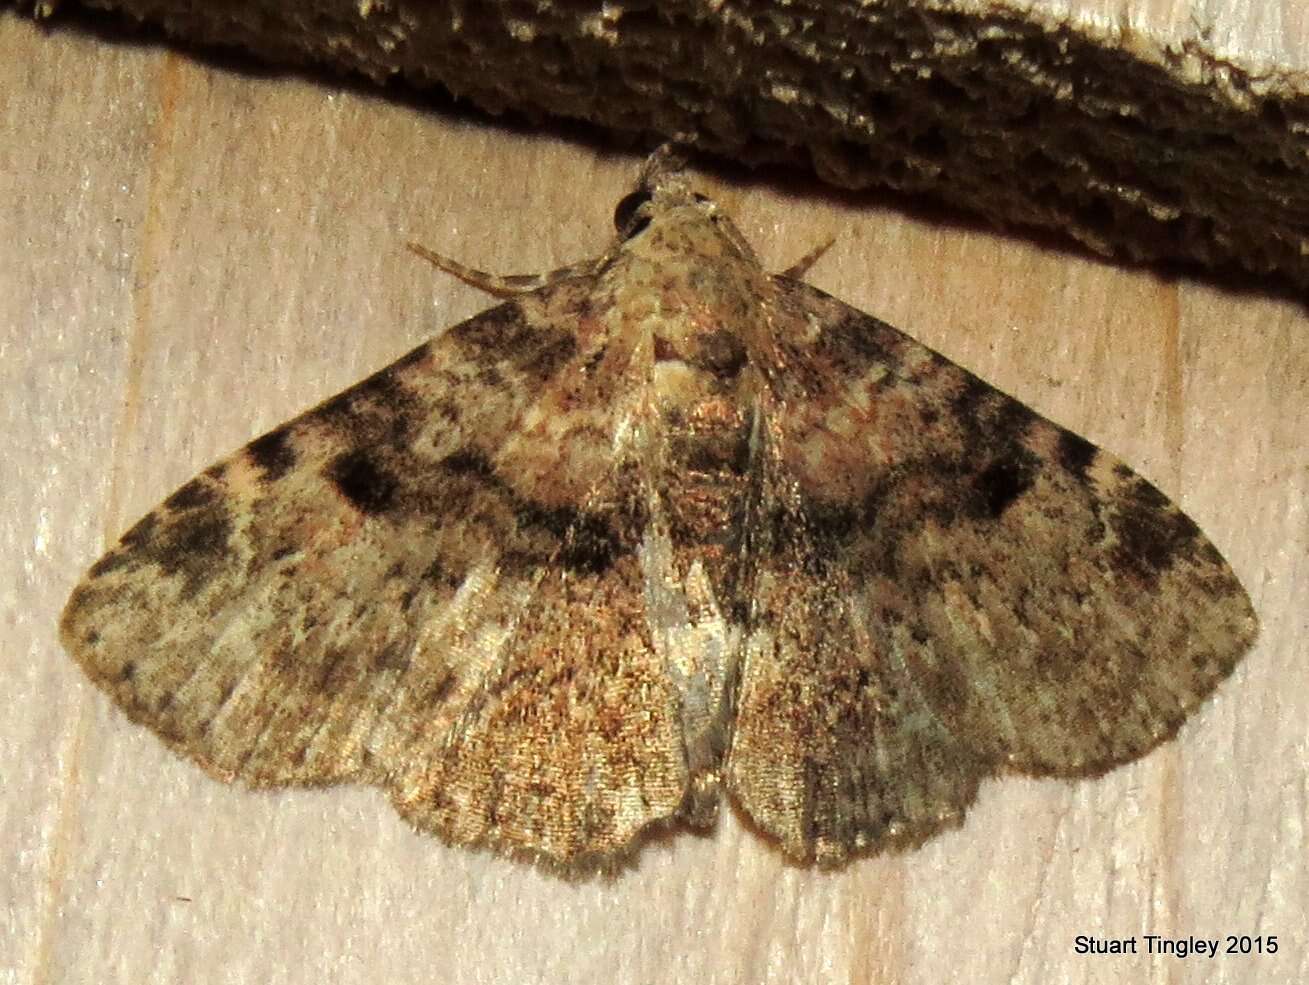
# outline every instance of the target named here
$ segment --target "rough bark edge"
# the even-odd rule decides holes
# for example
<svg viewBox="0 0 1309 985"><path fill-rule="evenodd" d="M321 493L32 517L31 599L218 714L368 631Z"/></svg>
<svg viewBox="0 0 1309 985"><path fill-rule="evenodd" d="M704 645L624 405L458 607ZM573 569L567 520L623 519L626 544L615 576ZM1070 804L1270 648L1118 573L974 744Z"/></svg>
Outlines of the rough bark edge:
<svg viewBox="0 0 1309 985"><path fill-rule="evenodd" d="M321 65L383 81L397 77L418 89L436 85L490 112L583 120L614 132L650 139L692 132L706 151L751 164L786 163L810 166L823 180L844 188L890 187L972 210L1000 223L1055 231L1105 255L1145 262L1177 261L1271 277L1302 288L1309 284L1309 93L1304 73L1238 65L1209 49L1203 36L1171 45L1128 27L1067 23L1031 3L952 0L887 0L865 4L843 0L663 0L541 0L298 0L85 0L85 6L119 11L193 44L236 47L274 64ZM50 13L50 3L27 4L40 15Z"/></svg>

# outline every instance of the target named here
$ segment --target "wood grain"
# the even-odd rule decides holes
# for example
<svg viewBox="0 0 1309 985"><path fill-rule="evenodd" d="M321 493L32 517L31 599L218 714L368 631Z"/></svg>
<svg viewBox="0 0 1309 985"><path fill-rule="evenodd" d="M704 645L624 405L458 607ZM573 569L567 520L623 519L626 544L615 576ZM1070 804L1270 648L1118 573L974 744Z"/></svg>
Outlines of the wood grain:
<svg viewBox="0 0 1309 985"><path fill-rule="evenodd" d="M1269 88L1287 87L1292 91L1303 91L1304 80L1295 76L1309 70L1309 8L1290 0L1256 4L1233 3L1217 4L1194 0L979 0L960 0L961 7L975 6L979 12L1027 18L1050 25L1073 25L1087 32L1117 38L1117 43L1126 50L1152 61L1166 60L1192 46L1201 46L1206 53L1258 75Z"/></svg>
<svg viewBox="0 0 1309 985"><path fill-rule="evenodd" d="M1127 460L1183 504L1231 560L1263 619L1262 639L1233 678L1167 748L1097 781L1068 784L1011 778L988 784L964 827L912 853L870 858L831 872L791 866L729 812L709 837L682 833L655 841L621 877L568 885L529 867L443 846L408 829L372 790L254 793L215 784L116 713L56 645L55 620L69 588L108 540L210 461L489 303L407 255L402 243L413 237L476 266L509 273L545 269L597 252L639 160L559 138L424 112L322 84L215 68L149 46L109 45L72 32L46 37L27 21L0 15L0 193L8 220L0 246L1 421L8 439L0 528L6 595L0 650L8 711L1 724L0 898L6 900L0 982L792 982L1299 982L1307 980L1305 841L1309 702L1303 644L1309 600L1309 313L1285 299L1122 269L963 226L908 217L871 198L836 199L801 181L705 175L704 188L733 213L766 260L779 270L831 234L838 242L810 276L818 286L893 323ZM1278 935L1277 955L1206 958L1079 956L1074 935L1146 935Z"/></svg>

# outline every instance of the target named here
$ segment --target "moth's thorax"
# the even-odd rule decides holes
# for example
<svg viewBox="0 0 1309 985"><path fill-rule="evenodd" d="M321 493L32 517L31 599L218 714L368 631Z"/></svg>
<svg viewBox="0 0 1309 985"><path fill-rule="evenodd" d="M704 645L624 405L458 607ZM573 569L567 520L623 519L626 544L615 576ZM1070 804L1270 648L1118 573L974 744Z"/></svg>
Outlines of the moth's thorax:
<svg viewBox="0 0 1309 985"><path fill-rule="evenodd" d="M623 243L615 259L612 281L629 287L629 294L649 293L661 315L660 332L677 349L682 338L733 327L721 323L744 317L749 309L758 307L770 280L740 232L710 204L691 201L668 204L658 196L651 206L649 225Z"/></svg>
<svg viewBox="0 0 1309 985"><path fill-rule="evenodd" d="M644 425L646 462L658 472L654 485L663 491L670 531L678 543L717 543L735 524L732 511L744 495L751 458L751 436L758 385L744 338L739 331L694 304L675 304L656 317L629 312L637 324L627 326L636 332L631 380L640 393L637 404Z"/></svg>
<svg viewBox="0 0 1309 985"><path fill-rule="evenodd" d="M656 371L652 380L656 390L676 403L684 402L687 387L699 388L707 398L732 387L750 362L751 337L762 329L764 307L773 290L772 282L735 228L698 202L654 209L649 225L622 245L605 278L620 325L612 326L632 341L634 351L645 350Z"/></svg>
<svg viewBox="0 0 1309 985"><path fill-rule="evenodd" d="M674 538L684 542L715 543L733 523L732 511L742 499L751 459L751 438L760 383L752 358L756 336L766 325L764 306L774 287L738 232L708 204L692 201L664 204L656 197L648 227L623 245L615 265L620 330L631 339L645 385L645 412L651 425L664 487L674 492L665 497Z"/></svg>
<svg viewBox="0 0 1309 985"><path fill-rule="evenodd" d="M734 225L712 202L680 194L656 193L648 207L649 223L623 244L623 251L657 260L678 255L696 262L705 262L721 257L735 257L745 260L757 268L758 262L751 247Z"/></svg>

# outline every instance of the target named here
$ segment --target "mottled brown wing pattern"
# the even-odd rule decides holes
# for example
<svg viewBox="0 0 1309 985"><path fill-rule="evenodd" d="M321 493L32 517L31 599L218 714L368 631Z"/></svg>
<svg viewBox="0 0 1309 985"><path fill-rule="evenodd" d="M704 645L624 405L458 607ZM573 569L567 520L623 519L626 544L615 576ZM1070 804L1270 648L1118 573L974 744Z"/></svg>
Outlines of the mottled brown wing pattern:
<svg viewBox="0 0 1309 985"><path fill-rule="evenodd" d="M640 516L612 501L620 469L608 434L573 435L559 410L590 385L593 353L581 351L588 285L574 283L524 297L463 323L363 382L261 438L188 483L137 524L91 570L69 600L60 628L66 646L90 676L129 713L214 775L255 785L312 784L354 780L386 785L406 817L452 841L483 843L563 861L617 852L637 829L678 809L686 775L675 705L648 655L635 554ZM550 687L551 704L526 707L527 683ZM561 471L580 477L575 490L557 491ZM643 718L627 716L639 696Z"/></svg>
<svg viewBox="0 0 1309 985"><path fill-rule="evenodd" d="M722 786L792 857L838 861L859 850L920 841L961 819L983 778L1004 768L1060 776L1094 774L1152 749L1231 671L1257 632L1250 602L1227 564L1190 519L1128 467L888 326L788 277L769 277L730 220L672 169L667 148L651 156L637 190L617 210L618 237L602 256L540 277L497 278L421 249L440 268L512 301L458 326L355 387L255 441L184 486L130 530L73 591L60 627L66 648L127 713L215 775L260 786L360 781L382 786L405 818L443 838L575 868L620 859L652 824L675 817L703 827L715 819Z"/></svg>
<svg viewBox="0 0 1309 985"><path fill-rule="evenodd" d="M509 640L499 647L494 670L477 694L462 706L456 743L441 735L419 738L391 790L396 807L416 825L458 843L482 844L576 868L601 865L622 856L650 823L676 815L682 805L688 781L677 692L660 663L652 658L639 568L629 555L602 572L546 574Z"/></svg>
<svg viewBox="0 0 1309 985"><path fill-rule="evenodd" d="M725 774L729 791L759 827L777 839L792 858L839 861L853 851L922 839L962 817L963 808L973 799L982 771L976 753L930 705L921 680L865 625L866 603L856 585L794 506L777 502L776 548L756 571L754 616L744 652L733 736Z"/></svg>
<svg viewBox="0 0 1309 985"><path fill-rule="evenodd" d="M788 368L775 376L765 468L773 473L758 522L776 545L760 555L754 622L743 670L728 781L746 810L795 855L840 858L857 848L922 838L960 818L980 779L1002 767L1060 776L1095 774L1139 755L1166 739L1231 670L1253 639L1257 628L1249 599L1227 564L1189 518L1127 466L886 325L798 282L783 281L774 356Z"/></svg>

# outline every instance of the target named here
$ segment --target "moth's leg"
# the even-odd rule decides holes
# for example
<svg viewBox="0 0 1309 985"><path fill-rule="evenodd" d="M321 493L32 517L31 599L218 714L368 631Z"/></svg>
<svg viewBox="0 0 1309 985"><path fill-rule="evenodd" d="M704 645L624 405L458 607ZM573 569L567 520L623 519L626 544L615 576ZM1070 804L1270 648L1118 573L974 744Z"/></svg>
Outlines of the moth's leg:
<svg viewBox="0 0 1309 985"><path fill-rule="evenodd" d="M406 245L413 252L427 260L435 266L474 287L499 298L511 298L550 286L560 281L590 273L595 267L595 260L580 262L542 274L530 275L496 275L467 267L452 259L436 253L416 243L411 242Z"/></svg>
<svg viewBox="0 0 1309 985"><path fill-rule="evenodd" d="M781 272L780 276L798 280L802 279L809 270L825 253L835 243L835 237L831 237L825 242L816 247L790 266Z"/></svg>

